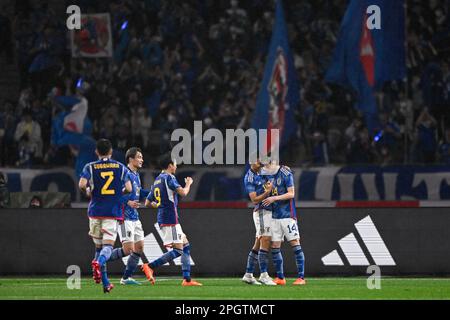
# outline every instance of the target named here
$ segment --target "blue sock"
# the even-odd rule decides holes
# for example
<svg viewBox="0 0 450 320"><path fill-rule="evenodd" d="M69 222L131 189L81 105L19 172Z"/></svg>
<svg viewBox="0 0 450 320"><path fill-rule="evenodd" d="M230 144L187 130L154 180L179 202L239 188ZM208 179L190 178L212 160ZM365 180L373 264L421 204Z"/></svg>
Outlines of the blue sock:
<svg viewBox="0 0 450 320"><path fill-rule="evenodd" d="M114 261L122 258L126 255L125 254L122 248L115 248L112 252L110 257L108 261Z"/></svg>
<svg viewBox="0 0 450 320"><path fill-rule="evenodd" d="M304 263L305 257L304 259L304 254L300 245L296 245L298 246L293 246L292 248L294 252L297 266L298 273L298 277L300 278L304 278Z"/></svg>
<svg viewBox="0 0 450 320"><path fill-rule="evenodd" d="M183 278L187 280L185 281L191 281L190 270L191 270L190 257L190 244L188 243L184 245L183 249L183 253L181 256L182 268Z"/></svg>
<svg viewBox="0 0 450 320"><path fill-rule="evenodd" d="M102 249L103 248L97 248L96 246L95 252L94 259L96 262L98 258Z"/></svg>
<svg viewBox="0 0 450 320"><path fill-rule="evenodd" d="M169 262L182 255L183 251L179 249L174 249L170 251L164 254L164 255L150 263L149 266L153 269L165 264L165 263Z"/></svg>
<svg viewBox="0 0 450 320"><path fill-rule="evenodd" d="M103 266L110 257L112 252L112 246L110 245L104 245L101 251L97 260L99 262L100 266Z"/></svg>
<svg viewBox="0 0 450 320"><path fill-rule="evenodd" d="M109 280L107 276L106 267L106 263L102 266L101 273L101 277L102 283L104 287L108 286L110 284Z"/></svg>
<svg viewBox="0 0 450 320"><path fill-rule="evenodd" d="M283 264L283 259L280 248L272 248L272 259L274 264L275 264L277 276L280 279L284 279Z"/></svg>
<svg viewBox="0 0 450 320"><path fill-rule="evenodd" d="M258 251L254 250L251 250L248 255L246 270L246 273L251 273L253 274L255 268L255 264L258 260Z"/></svg>
<svg viewBox="0 0 450 320"><path fill-rule="evenodd" d="M138 253L132 252L128 259L127 263L126 268L123 275L123 279L128 279L135 271L138 265L140 258L140 254Z"/></svg>
<svg viewBox="0 0 450 320"><path fill-rule="evenodd" d="M260 248L258 255L258 260L261 274L262 273L267 272L268 256L267 257L268 251L261 249Z"/></svg>

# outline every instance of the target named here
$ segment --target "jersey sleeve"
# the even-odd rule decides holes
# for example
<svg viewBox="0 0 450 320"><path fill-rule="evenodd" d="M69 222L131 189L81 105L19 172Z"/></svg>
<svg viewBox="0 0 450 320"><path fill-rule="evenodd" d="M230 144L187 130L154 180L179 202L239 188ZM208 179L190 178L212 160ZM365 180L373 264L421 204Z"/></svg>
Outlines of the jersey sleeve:
<svg viewBox="0 0 450 320"><path fill-rule="evenodd" d="M251 177L248 175L246 175L244 179L244 183L245 189L247 194L249 194L253 192L256 192L256 189L253 180L249 178Z"/></svg>
<svg viewBox="0 0 450 320"><path fill-rule="evenodd" d="M80 178L86 178L84 179L90 180L91 178L90 164L86 164L84 167L80 176Z"/></svg>
<svg viewBox="0 0 450 320"><path fill-rule="evenodd" d="M285 180L286 188L293 187L294 185L294 180L292 172L288 172L290 173L286 176L285 175Z"/></svg>
<svg viewBox="0 0 450 320"><path fill-rule="evenodd" d="M174 191L181 187L181 186L178 182L176 178L176 177L170 175L167 179L167 183L170 189Z"/></svg>
<svg viewBox="0 0 450 320"><path fill-rule="evenodd" d="M148 200L151 202L153 202L157 199L154 198L154 194L153 189L154 191L154 186L153 184L146 198Z"/></svg>
<svg viewBox="0 0 450 320"><path fill-rule="evenodd" d="M123 169L122 173L121 180L123 184L124 184L129 181L131 181L130 173L128 169L123 165L122 166L122 171Z"/></svg>

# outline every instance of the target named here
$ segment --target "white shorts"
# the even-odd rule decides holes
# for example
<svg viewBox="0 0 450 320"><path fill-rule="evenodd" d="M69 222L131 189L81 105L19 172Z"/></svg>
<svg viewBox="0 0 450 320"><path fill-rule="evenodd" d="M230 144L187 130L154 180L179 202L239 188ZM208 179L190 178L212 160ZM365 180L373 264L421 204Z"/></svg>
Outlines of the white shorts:
<svg viewBox="0 0 450 320"><path fill-rule="evenodd" d="M122 243L131 242L138 242L144 240L144 233L142 225L140 221L140 220L133 221L129 220L125 220L123 224L119 224L118 230L119 229L118 235Z"/></svg>
<svg viewBox="0 0 450 320"><path fill-rule="evenodd" d="M95 244L99 245L103 244L103 240L115 241L117 236L117 228L119 221L115 219L96 219L89 217L89 234L92 238Z"/></svg>
<svg viewBox="0 0 450 320"><path fill-rule="evenodd" d="M177 224L173 226L161 226L160 228L162 236L162 238L164 246L170 247L173 244L183 243L185 238L186 238L185 234L184 234L180 224Z"/></svg>
<svg viewBox="0 0 450 320"><path fill-rule="evenodd" d="M253 217L256 230L256 237L267 236L271 236L272 213L271 211L263 210L258 210L253 212Z"/></svg>
<svg viewBox="0 0 450 320"><path fill-rule="evenodd" d="M288 218L282 219L272 219L272 241L283 241L285 237L288 242L296 239L300 239L299 231L296 219Z"/></svg>

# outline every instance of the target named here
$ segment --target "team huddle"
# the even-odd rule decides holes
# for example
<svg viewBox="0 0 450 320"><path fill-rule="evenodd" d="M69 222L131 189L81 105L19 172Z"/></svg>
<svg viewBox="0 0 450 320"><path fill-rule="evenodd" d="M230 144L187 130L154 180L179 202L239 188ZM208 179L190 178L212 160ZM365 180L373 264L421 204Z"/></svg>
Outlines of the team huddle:
<svg viewBox="0 0 450 320"><path fill-rule="evenodd" d="M189 192L193 180L189 176L185 180L185 188L181 187L174 175L178 164L168 155L164 156L159 160L162 171L155 180L150 190L142 189L138 171L142 167L143 159L141 149L134 147L129 149L126 153L126 166L119 162L111 159L112 147L110 141L101 138L96 145L96 153L100 160L88 164L84 167L79 182L79 188L85 195L91 199L88 207L89 225L89 234L92 238L95 245L95 255L91 264L94 282L103 284L103 292L108 293L115 287L109 281L106 267L107 263L129 256L120 284L140 284L132 278L141 258L143 262L142 269L150 283L155 284L154 269L181 256L183 279L182 286L201 286L201 283L192 280L190 274L190 245L178 221L178 214L177 210L178 196L186 196ZM163 237L164 245L172 249L154 261L149 262L144 253L144 232L139 217L138 209L140 200L145 198L145 207L150 207L158 209L157 218ZM113 248L118 234L123 245L119 248Z"/></svg>
<svg viewBox="0 0 450 320"><path fill-rule="evenodd" d="M125 155L126 165L112 159L112 146L110 140L100 139L96 145L96 153L99 159L84 166L79 182L79 188L90 200L88 209L89 225L89 233L95 245L95 256L91 263L93 278L96 283L103 285L103 292L108 293L115 287L109 281L107 273L107 263L127 257L128 259L120 283L124 285L140 285L132 277L142 259L142 270L149 281L155 285L154 269L175 259L181 257L183 279L182 286L201 286L202 284L191 279L190 260L190 244L179 223L178 210L178 197L188 195L193 181L191 177L185 178L185 187L181 187L174 175L177 169L177 164L169 154L162 156L159 162L162 171L155 179L150 191L142 188L138 170L143 166L143 156L141 150L136 147L129 148ZM297 224L294 200L295 195L292 172L285 166L279 166L272 162L264 165L257 161L246 174L244 180L246 190L255 206L253 214L256 230L256 239L248 258L246 272L242 280L248 284L282 285L286 284L283 269L283 259L280 248L284 237L290 243L295 255L298 272L298 277L294 284L299 285L305 284L304 275L304 256L299 240L299 232ZM144 253L144 233L137 209L145 198L145 206L157 209L157 221L161 230L164 246L172 249L150 263ZM277 274L274 280L268 275L268 254L270 247ZM258 281L254 278L253 273L258 262L261 274ZM113 248L118 234L123 246L117 248Z"/></svg>

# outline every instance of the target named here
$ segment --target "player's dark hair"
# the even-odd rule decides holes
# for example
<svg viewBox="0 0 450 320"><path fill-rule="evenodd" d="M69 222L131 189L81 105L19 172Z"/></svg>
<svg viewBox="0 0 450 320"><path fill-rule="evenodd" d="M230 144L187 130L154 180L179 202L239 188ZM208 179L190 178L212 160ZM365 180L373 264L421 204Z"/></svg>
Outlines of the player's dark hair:
<svg viewBox="0 0 450 320"><path fill-rule="evenodd" d="M167 169L170 164L174 164L173 160L170 153L169 153L162 155L159 159L159 165L162 170L163 170Z"/></svg>
<svg viewBox="0 0 450 320"><path fill-rule="evenodd" d="M132 158L133 160L136 156L138 152L142 153L142 150L140 148L136 147L130 147L126 152L125 159L127 164L129 163L129 159Z"/></svg>
<svg viewBox="0 0 450 320"><path fill-rule="evenodd" d="M104 156L108 155L111 150L112 150L112 146L111 142L107 139L99 139L96 144L96 149L98 153L100 156Z"/></svg>

